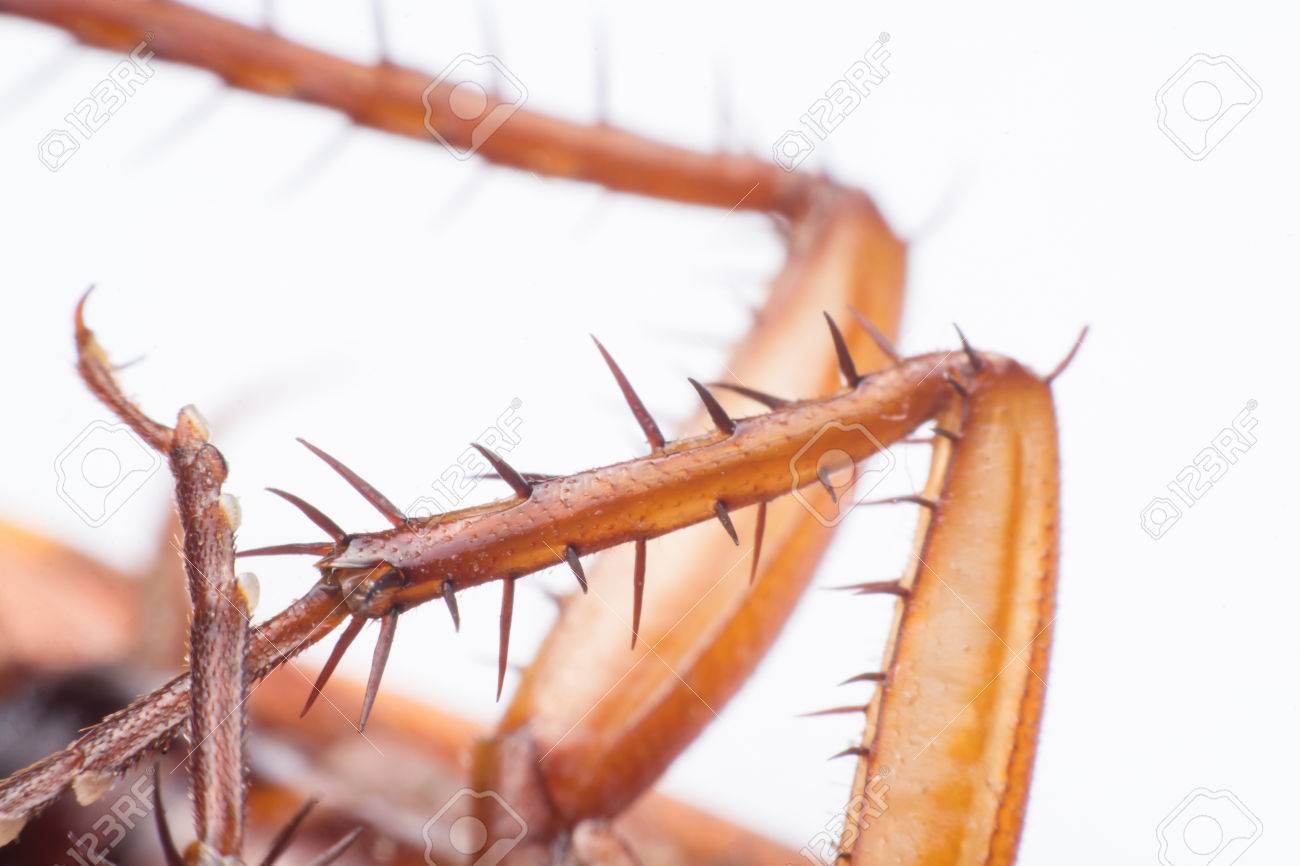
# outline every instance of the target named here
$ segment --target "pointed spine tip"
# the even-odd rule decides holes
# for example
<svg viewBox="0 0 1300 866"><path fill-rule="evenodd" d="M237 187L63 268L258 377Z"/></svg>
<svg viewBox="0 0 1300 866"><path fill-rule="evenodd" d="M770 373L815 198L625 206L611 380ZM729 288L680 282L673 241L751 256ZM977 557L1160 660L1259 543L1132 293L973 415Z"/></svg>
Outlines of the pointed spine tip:
<svg viewBox="0 0 1300 866"><path fill-rule="evenodd" d="M666 440L657 424L617 363L596 336L592 333L590 336L615 379L625 400L642 430L652 450L658 450L664 447Z"/></svg>
<svg viewBox="0 0 1300 866"><path fill-rule="evenodd" d="M828 312L823 311L824 318L830 330L838 363L843 377L847 386L851 388L857 387L863 377L859 374L844 337L838 326Z"/></svg>
<svg viewBox="0 0 1300 866"><path fill-rule="evenodd" d="M305 717L328 682L339 662L364 625L365 618L354 616L349 622L332 649L329 656L319 672L310 692L300 713L300 718Z"/></svg>
<svg viewBox="0 0 1300 866"><path fill-rule="evenodd" d="M1090 325L1085 325L1081 330L1073 345L1067 354L1045 378L1046 384L1050 384L1070 366L1083 344L1090 330Z"/></svg>
<svg viewBox="0 0 1300 866"><path fill-rule="evenodd" d="M371 668L358 725L358 732L363 733L374 705L394 640L396 626L401 611L393 610L383 616L380 631L372 658Z"/></svg>
<svg viewBox="0 0 1300 866"><path fill-rule="evenodd" d="M324 462L345 480L359 494L395 526L403 526L406 522L406 515L372 485L367 482L351 469L336 458L301 437L295 439Z"/></svg>
<svg viewBox="0 0 1300 866"><path fill-rule="evenodd" d="M740 541L737 532L729 514L728 510L723 502L719 501L715 503L714 510L715 514L730 537L735 545L740 546Z"/></svg>
<svg viewBox="0 0 1300 866"><path fill-rule="evenodd" d="M278 488L268 487L267 491L283 499L295 507L320 529L328 534L336 543L345 540L346 534L339 525L314 506L299 497Z"/></svg>
<svg viewBox="0 0 1300 866"><path fill-rule="evenodd" d="M837 685L844 686L851 684L862 682L881 683L885 681L886 676L884 672L879 672L873 671L860 674L847 678Z"/></svg>
<svg viewBox="0 0 1300 866"><path fill-rule="evenodd" d="M581 590L585 595L588 591L588 584L577 549L572 545L567 545L565 549L565 559L572 571L579 584Z"/></svg>
<svg viewBox="0 0 1300 866"><path fill-rule="evenodd" d="M750 586L754 584L758 570L766 521L767 500L758 502L755 525L755 538L749 580Z"/></svg>
<svg viewBox="0 0 1300 866"><path fill-rule="evenodd" d="M507 577L502 582L503 590L500 620L498 671L496 694L496 701L500 701L503 690L504 680L508 662L508 656L510 633L513 611L516 577Z"/></svg>
<svg viewBox="0 0 1300 866"><path fill-rule="evenodd" d="M523 499L531 498L533 485L496 453L490 449L476 442L470 443L488 462L502 479Z"/></svg>
<svg viewBox="0 0 1300 866"><path fill-rule="evenodd" d="M460 629L460 614L454 588L450 581L446 581L443 590L443 597L454 625L454 630L458 633Z"/></svg>
<svg viewBox="0 0 1300 866"><path fill-rule="evenodd" d="M631 649L635 649L639 636L644 592L646 568L646 543L644 539L635 540L634 563L633 600L633 617L632 626Z"/></svg>
<svg viewBox="0 0 1300 866"><path fill-rule="evenodd" d="M954 321L953 326L957 333L963 350L971 364L973 370L977 373L983 370L985 366L985 362L983 360L973 348L966 336L959 326Z"/></svg>
<svg viewBox="0 0 1300 866"><path fill-rule="evenodd" d="M729 416L721 405L708 389L695 379L687 378L700 397L710 417L719 430L729 436L735 433L737 423Z"/></svg>

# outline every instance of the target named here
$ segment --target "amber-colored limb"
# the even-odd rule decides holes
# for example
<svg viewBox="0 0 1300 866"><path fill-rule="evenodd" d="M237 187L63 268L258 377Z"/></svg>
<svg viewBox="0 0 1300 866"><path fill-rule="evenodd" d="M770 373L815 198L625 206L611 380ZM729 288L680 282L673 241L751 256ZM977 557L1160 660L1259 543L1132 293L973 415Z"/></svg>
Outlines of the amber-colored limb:
<svg viewBox="0 0 1300 866"><path fill-rule="evenodd" d="M521 739L533 742L537 763L532 778L544 797L521 792L520 801L543 804L548 818L536 820L531 838L544 843L547 826L558 832L588 818L615 815L649 787L746 681L778 634L812 576L835 531L814 519L805 506L789 497L767 504L761 552L751 590L749 549L757 544L752 519L737 513L742 545L739 551L716 526L702 525L677 533L650 551L637 653L626 652L628 613L633 607L633 550L625 548L606 553L588 568L591 594L571 599L523 679L491 743L476 754L478 781L503 786L506 780L493 778L497 752ZM886 335L896 335L901 311L905 251L863 196L839 194L819 198L807 217L793 226L790 260L774 282L769 301L725 368L729 380L789 397L831 393L839 386L840 364L819 312L828 310L842 321L847 306L857 308ZM860 372L873 372L891 363L889 343L854 324L843 335ZM830 498L819 488L809 487L802 494L814 508L830 509ZM732 412L752 411L753 401L716 392ZM691 425L709 423L701 414Z"/></svg>
<svg viewBox="0 0 1300 866"><path fill-rule="evenodd" d="M0 0L0 12L24 16L60 26L88 44L129 52L142 43L162 58L211 70L232 85L268 95L294 98L336 109L358 123L408 137L433 141L426 120L448 143L464 149L476 144L476 153L487 160L543 175L595 182L616 190L691 203L795 215L807 205L809 192L824 183L806 174L787 172L766 161L751 156L700 153L659 143L606 125L581 125L504 104L492 94L482 117L502 108L511 113L508 120L482 142L474 142L475 118L463 119L449 107L455 82L434 83L428 74L389 63L364 65L298 44L266 30L246 26L171 0L123 3L118 0Z"/></svg>
<svg viewBox="0 0 1300 866"><path fill-rule="evenodd" d="M863 461L927 421L952 392L938 370L957 363L957 355L937 353L911 358L846 391L821 400L796 403L759 416L734 421L732 431L677 440L661 452L533 485L527 498L510 499L383 531L348 535L340 552L321 560L326 569L370 568L386 563L401 570L404 581L390 591L354 601L354 610L367 616L379 616L439 597L449 576L459 589L528 574L576 558L572 550L586 554L719 519L718 503L735 510L785 496L819 482L819 461L830 450ZM723 537L735 541L723 522Z"/></svg>
<svg viewBox="0 0 1300 866"><path fill-rule="evenodd" d="M759 335L745 343L729 366L747 381L753 373L775 372L761 382L771 388L783 381L824 382L823 364L809 360L808 352L824 353L799 324L789 329L782 323L801 320L797 313L820 307L836 311L846 298L859 305L886 331L895 332L901 300L903 249L865 196L795 173L790 175L758 159L721 154L703 155L659 144L605 126L587 127L519 111L478 152L490 160L553 175L601 182L612 188L722 207L776 211L792 217L790 259L758 321ZM0 0L0 10L24 14L64 26L85 40L105 47L131 48L147 34L159 56L210 68L235 85L335 106L361 123L422 137L422 107L414 99L428 83L428 77L389 65L362 67L175 3L118 4L101 0ZM805 580L830 534L815 527L794 532L795 561ZM432 93L433 122L444 137L457 141L458 132L445 107L445 92ZM785 521L776 517L771 528L773 570L788 566L780 544ZM705 555L687 557L686 568L715 573L710 540L698 548ZM160 704L174 699L177 682L157 694ZM286 634L292 621L291 613L272 622ZM328 608L329 599L315 592L306 602ZM854 337L860 364L865 352L876 352ZM145 700L135 710L144 718L156 704ZM793 393L818 393L795 384Z"/></svg>
<svg viewBox="0 0 1300 866"><path fill-rule="evenodd" d="M252 678L249 669L249 623L257 592L254 576L235 577L234 533L239 523L238 501L221 491L228 474L225 458L209 440L207 424L193 407L183 407L173 430L151 421L122 394L105 355L84 323L84 295L75 314L79 372L101 400L168 457L176 487L176 504L182 530L182 554L191 597L189 728L189 771L197 845L187 860L240 860L243 854L247 775L244 742L247 725L246 702ZM169 866L182 866L161 810L160 793L155 789L157 824ZM326 866L341 856L360 834L357 828L317 857L312 866ZM301 818L290 823L275 841L268 866L288 842ZM98 795L111 784L112 775L99 777L89 792Z"/></svg>
<svg viewBox="0 0 1300 866"><path fill-rule="evenodd" d="M902 437L933 414L949 392L947 383L934 372L946 362L941 358L911 359L833 398L797 404L739 423L731 436L678 441L665 450L613 468L613 477L641 479L644 503L624 503L603 520L575 521L572 513L555 512L548 523L524 508L533 501L496 503L476 511L480 533L463 532L465 562L482 560L486 569L504 555L497 578L510 579L510 558L517 555L516 565L533 569L551 564L529 552L531 547L559 549L566 545L561 529L583 533L575 539L596 547L674 530L714 516L713 504L723 499L743 505L789 494L796 486L816 483L816 458L803 446L814 437L824 433L823 446L864 458L884 444ZM0 821L21 822L69 783L100 779L168 735L183 715L188 682L182 677L94 728L73 746L0 784ZM347 614L349 601L333 578L321 580L309 594L256 631L249 663L256 678L332 629ZM791 601L763 604L764 584L755 590L759 603L741 605L740 618L759 616L766 633L772 633L771 621L783 619ZM399 583L394 593L379 596L388 606L365 615L394 615L409 603ZM712 663L716 682L705 691L740 682L726 666L727 655L720 653ZM847 419L876 430L877 441L852 434L851 428L822 429L828 423ZM590 485L584 499L575 496L568 511L586 513L602 485ZM665 460L682 463L684 476L643 471ZM501 545L501 537L513 533L520 539L517 552Z"/></svg>
<svg viewBox="0 0 1300 866"><path fill-rule="evenodd" d="M1048 383L1011 362L999 361L966 384L970 397L939 420L948 430L960 424L960 439L936 443L936 464L930 480L938 502L923 530L896 621L882 687L871 702L851 804L880 799L875 813L852 810L842 848L853 864L906 863L927 866L1000 866L1013 863L1023 822L1045 691L1056 584L1059 522L1057 434Z"/></svg>
<svg viewBox="0 0 1300 866"><path fill-rule="evenodd" d="M177 508L182 527L183 553L191 600L190 649L191 688L190 701L190 775L197 840L222 855L237 855L242 851L244 806L244 704L248 687L246 672L250 604L234 574L234 532L238 523L238 504L220 491L228 473L223 455L210 443L206 423L193 407L182 408L174 430L149 419L121 393L105 355L84 322L85 295L77 307L75 340L78 353L78 369L87 385L115 413L168 458L175 481Z"/></svg>

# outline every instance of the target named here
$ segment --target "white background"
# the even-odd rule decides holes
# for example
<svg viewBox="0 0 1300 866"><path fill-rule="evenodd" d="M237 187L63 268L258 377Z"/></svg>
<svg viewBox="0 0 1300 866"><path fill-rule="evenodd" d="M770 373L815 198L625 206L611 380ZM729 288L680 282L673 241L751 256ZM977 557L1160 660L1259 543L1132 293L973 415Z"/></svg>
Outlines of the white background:
<svg viewBox="0 0 1300 866"><path fill-rule="evenodd" d="M593 119L598 66L606 66L611 122L689 146L745 148L763 154L884 30L891 34L888 78L807 162L870 191L913 246L903 346L910 353L952 346L954 320L979 344L1048 370L1087 322L1093 335L1056 391L1063 448L1064 552L1049 703L1020 861L1030 864L1158 863L1156 828L1192 789L1230 790L1263 822L1264 834L1236 863L1285 863L1297 846L1297 610L1295 404L1297 169L1295 23L1240 6L1180 3L1071 7L877 4L498 4L499 43L485 46L479 14L467 6L393 1L386 6L395 59L434 72L459 52L496 50L529 90L529 108ZM245 511L243 544L315 539L314 529L260 488L280 485L321 504L349 529L379 526L369 508L291 439L302 434L339 455L401 504L415 498L517 396L524 421L512 463L533 471L568 471L640 453L639 435L585 334L600 334L666 427L695 408L684 376L712 377L782 255L766 219L667 205L453 160L436 147L351 128L331 112L222 89L209 74L167 65L55 174L39 162L35 145L119 60L38 25L0 17L0 363L5 385L2 512L127 568L148 557L170 488L159 472L101 528L89 528L55 495L55 457L103 412L74 378L70 314L77 293L98 282L91 320L118 359L145 355L125 379L157 418L193 401L213 418ZM663 788L800 846L840 809L853 766L824 759L857 735L858 719L798 720L793 715L851 698L832 684L867 667L883 639L888 607L812 592L754 681L664 779ZM385 685L490 721L498 593L485 590L462 601L466 630L455 640L442 609L404 616ZM1155 92L1194 54L1230 55L1265 97L1203 161L1189 160L1157 126ZM1258 442L1156 541L1138 515L1253 400ZM276 26L287 34L363 60L375 53L370 9L363 0L280 2ZM888 576L907 521L875 512L854 517L818 578L823 585ZM263 615L281 608L315 576L297 559L261 563ZM525 660L547 625L541 579L524 592L514 658ZM902 455L902 485L924 479L925 453ZM221 1L216 8L255 23L259 4ZM362 676L369 653L353 650L344 667Z"/></svg>

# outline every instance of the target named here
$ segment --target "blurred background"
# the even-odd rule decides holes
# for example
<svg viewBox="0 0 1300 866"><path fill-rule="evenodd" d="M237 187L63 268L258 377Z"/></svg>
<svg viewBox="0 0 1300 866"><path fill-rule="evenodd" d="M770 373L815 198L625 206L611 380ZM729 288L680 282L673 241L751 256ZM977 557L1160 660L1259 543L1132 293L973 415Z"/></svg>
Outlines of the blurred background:
<svg viewBox="0 0 1300 866"><path fill-rule="evenodd" d="M384 0L382 21L391 60L435 73L460 53L494 54L526 89L528 109L616 125L688 147L752 152L792 160L869 191L911 250L902 347L908 354L954 346L954 320L977 345L1049 371L1086 323L1093 331L1075 364L1056 386L1063 462L1063 557L1051 683L1021 863L1278 863L1293 850L1300 706L1290 680L1299 648L1297 572L1285 545L1296 529L1295 378L1282 348L1294 341L1298 211L1295 18L1275 8L1192 3L1063 8L875 3L442 4ZM641 454L641 437L586 335L603 339L666 430L697 407L685 377L714 378L784 256L779 235L767 217L659 203L449 157L440 147L354 127L331 111L234 91L206 72L154 61L154 74L92 135L50 145L48 137L121 59L39 24L0 16L0 368L6 370L0 514L129 571L150 561L172 492L166 472L137 471L97 502L67 469L107 414L76 380L70 330L75 298L94 282L90 321L116 360L135 360L123 380L155 418L194 402L211 418L244 510L241 546L314 539L318 533L262 487L281 486L319 504L349 530L380 527L370 508L292 439L300 435L333 452L401 505L427 497L469 443L509 412L520 438L509 459L525 471L568 472ZM859 733L858 718L798 719L798 713L846 702L834 685L878 658L890 618L887 600L846 603L814 589L754 679L662 780L662 789L800 847L841 811L854 764L825 760ZM481 720L493 720L498 592L464 596L460 636L431 605L405 616L384 683L390 689ZM368 0L278 0L272 10L277 32L356 60L378 59L375 14ZM902 567L914 515L870 510L847 523L816 581L823 586L890 576ZM884 33L886 79L823 140L802 118ZM543 589L570 589L568 574L521 582L511 658L526 662L554 615ZM264 617L302 593L316 577L304 559L259 561ZM891 484L915 490L926 477L927 449L900 449ZM262 3L215 0L198 5L250 24L262 21ZM504 487L484 481L461 504L504 496ZM361 647L342 666L364 678L370 654ZM1226 841L1216 849L1202 817L1211 817Z"/></svg>

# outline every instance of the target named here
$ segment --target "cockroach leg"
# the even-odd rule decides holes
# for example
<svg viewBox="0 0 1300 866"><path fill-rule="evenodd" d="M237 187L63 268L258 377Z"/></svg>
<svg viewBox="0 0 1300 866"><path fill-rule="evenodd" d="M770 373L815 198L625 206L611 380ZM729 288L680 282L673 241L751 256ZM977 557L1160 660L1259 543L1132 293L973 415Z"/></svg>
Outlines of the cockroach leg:
<svg viewBox="0 0 1300 866"><path fill-rule="evenodd" d="M93 332L85 325L84 312L85 306L95 286L91 286L83 293L76 306L74 317L78 372L88 388L125 423L151 446L165 455L170 444L172 433L171 429L152 420L123 395L113 376L113 367L95 338Z"/></svg>
<svg viewBox="0 0 1300 866"><path fill-rule="evenodd" d="M868 831L845 835L841 851L857 866L880 862L949 863L958 866L1004 866L1013 862L1023 820L1044 695L1055 591L1058 521L1058 478L1055 422L1048 383L1007 360L992 362L970 381L970 395L938 418L947 430L960 423L961 440L936 442L936 461L924 493L937 501L918 533L907 603L899 605L886 658L887 684L871 703L861 746L868 751L856 774L852 796L864 796L871 777L890 773L889 809ZM942 690L928 691L925 684L943 681Z"/></svg>
<svg viewBox="0 0 1300 866"><path fill-rule="evenodd" d="M94 393L167 456L176 485L176 501L182 529L183 555L191 599L190 650L191 689L189 702L190 774L196 842L223 856L239 856L243 841L245 771L243 742L247 721L244 705L248 692L249 620L256 593L234 573L234 534L240 516L236 499L220 492L228 473L225 459L211 442L207 423L192 406L180 410L174 430L151 421L123 395L104 354L84 322L84 295L76 311L75 325L78 368ZM77 779L92 778L83 772Z"/></svg>

